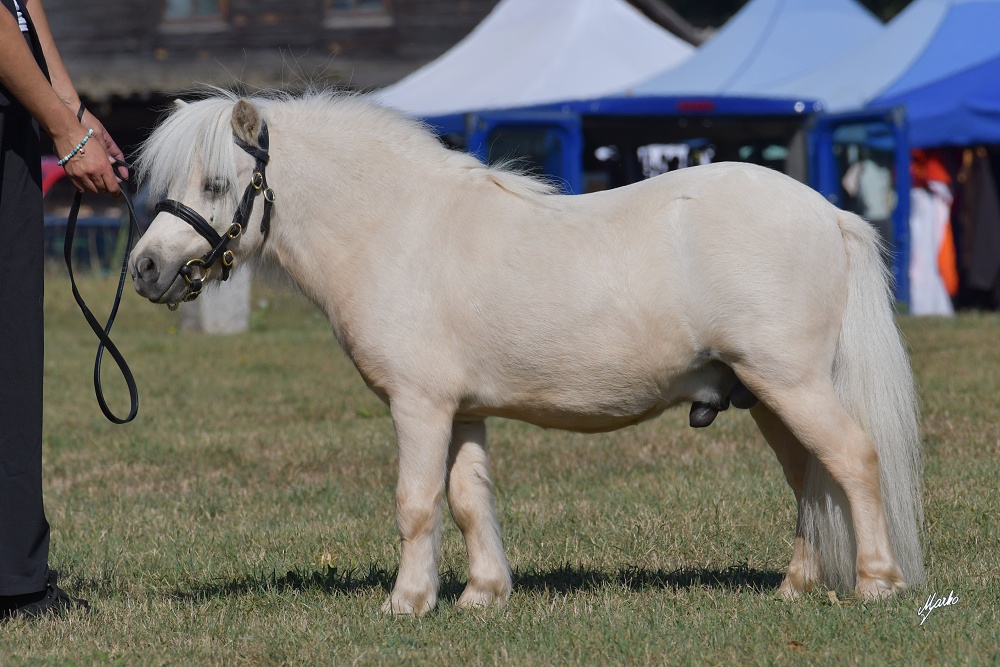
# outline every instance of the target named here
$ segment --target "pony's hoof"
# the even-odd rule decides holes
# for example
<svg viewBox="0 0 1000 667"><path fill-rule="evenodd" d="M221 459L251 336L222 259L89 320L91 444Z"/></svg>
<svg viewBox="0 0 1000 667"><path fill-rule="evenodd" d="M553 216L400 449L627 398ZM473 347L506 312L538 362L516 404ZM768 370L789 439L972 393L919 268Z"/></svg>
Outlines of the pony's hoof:
<svg viewBox="0 0 1000 667"><path fill-rule="evenodd" d="M714 420L719 412L709 404L700 402L696 402L692 404L689 417L689 423L692 428L703 428L709 426Z"/></svg>
<svg viewBox="0 0 1000 667"><path fill-rule="evenodd" d="M803 593L795 588L790 582L787 576L782 582L777 591L778 596L783 600L791 602L800 598Z"/></svg>
<svg viewBox="0 0 1000 667"><path fill-rule="evenodd" d="M419 596L413 596L412 599L405 596L394 591L390 597L384 602L381 608L382 613L398 616L408 615L413 616L421 616L433 610L437 600L433 597Z"/></svg>
<svg viewBox="0 0 1000 667"><path fill-rule="evenodd" d="M464 590L457 603L458 607L464 609L480 608L495 605L503 606L510 597L511 591L510 582L498 582L493 585L483 585L470 582Z"/></svg>
<svg viewBox="0 0 1000 667"><path fill-rule="evenodd" d="M858 580L856 588L856 594L858 598L865 600L877 600L891 597L906 590L906 584L901 580L897 580L893 581L879 578L867 578Z"/></svg>
<svg viewBox="0 0 1000 667"><path fill-rule="evenodd" d="M812 581L805 581L797 580L800 578L787 574L783 580L777 591L778 596L787 601L795 601L814 588L815 583Z"/></svg>

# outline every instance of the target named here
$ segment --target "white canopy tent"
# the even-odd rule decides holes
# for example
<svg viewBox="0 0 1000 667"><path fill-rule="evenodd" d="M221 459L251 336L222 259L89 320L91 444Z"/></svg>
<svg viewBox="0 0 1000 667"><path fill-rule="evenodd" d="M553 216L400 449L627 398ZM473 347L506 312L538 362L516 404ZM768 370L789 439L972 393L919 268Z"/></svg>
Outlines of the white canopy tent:
<svg viewBox="0 0 1000 667"><path fill-rule="evenodd" d="M371 94L374 99L414 116L430 117L481 110L523 107L566 100L594 98L619 92L686 60L695 48L660 27L623 0L503 0L465 39L434 61L395 84Z"/></svg>

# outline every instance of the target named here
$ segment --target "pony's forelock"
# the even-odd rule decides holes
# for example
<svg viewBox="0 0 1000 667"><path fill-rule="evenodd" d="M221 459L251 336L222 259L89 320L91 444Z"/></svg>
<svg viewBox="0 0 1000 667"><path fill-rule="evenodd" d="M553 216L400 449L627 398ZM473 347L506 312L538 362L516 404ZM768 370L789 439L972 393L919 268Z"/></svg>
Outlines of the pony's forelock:
<svg viewBox="0 0 1000 667"><path fill-rule="evenodd" d="M134 164L139 182L149 184L151 198L158 199L187 182L193 165L199 165L202 173L225 182L234 199L236 195L237 170L231 120L233 107L240 98L238 94L222 89L213 88L203 92L203 98L190 102L176 105L141 146ZM255 96L251 100L262 113L271 97Z"/></svg>

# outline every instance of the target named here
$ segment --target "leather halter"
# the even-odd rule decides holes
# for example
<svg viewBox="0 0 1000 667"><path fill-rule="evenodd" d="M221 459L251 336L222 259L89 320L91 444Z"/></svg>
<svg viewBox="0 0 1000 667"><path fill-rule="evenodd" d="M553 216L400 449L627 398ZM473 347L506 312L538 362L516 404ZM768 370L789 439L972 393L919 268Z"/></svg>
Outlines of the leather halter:
<svg viewBox="0 0 1000 667"><path fill-rule="evenodd" d="M165 212L175 216L191 225L210 244L210 250L202 257L189 260L177 272L187 283L189 287L183 301L192 301L200 295L205 275L217 262L221 262L221 280L227 280L235 263L235 256L227 245L239 238L248 225L254 200L258 194L263 194L264 206L260 230L265 241L269 233L271 209L276 197L273 191L267 184L265 169L269 161L267 124L262 121L258 141L259 147L248 144L234 134L234 142L243 150L255 159L254 173L239 202L231 224L225 234L220 235L204 217L195 210L176 200L165 199L157 203L154 209L156 213ZM195 267L200 267L200 275L195 275Z"/></svg>

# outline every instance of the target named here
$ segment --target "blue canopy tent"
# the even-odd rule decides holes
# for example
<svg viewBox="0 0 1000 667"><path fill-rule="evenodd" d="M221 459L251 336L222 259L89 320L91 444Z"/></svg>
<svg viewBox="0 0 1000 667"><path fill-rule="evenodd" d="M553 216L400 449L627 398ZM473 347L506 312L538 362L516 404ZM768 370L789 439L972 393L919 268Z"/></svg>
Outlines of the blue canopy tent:
<svg viewBox="0 0 1000 667"><path fill-rule="evenodd" d="M1000 23L1000 0L953 0L947 3L937 0L938 5L947 4L947 11L941 18L933 35L910 66L867 104L871 107L903 106L907 109L911 143L919 147L956 146L979 144L1000 144L1000 39L996 36Z"/></svg>
<svg viewBox="0 0 1000 667"><path fill-rule="evenodd" d="M828 112L854 111L862 108L890 86L916 61L933 38L954 0L915 0L884 28L851 49L844 51L826 63L801 74L759 86L755 93L762 95L787 96L802 96L822 101Z"/></svg>
<svg viewBox="0 0 1000 667"><path fill-rule="evenodd" d="M910 138L912 145L920 147L965 146L979 144L1000 144L1000 55L992 59L944 78L906 89L896 93L888 92L873 100L872 105L884 106L901 105L906 106L910 128Z"/></svg>
<svg viewBox="0 0 1000 667"><path fill-rule="evenodd" d="M855 0L751 0L688 60L625 91L626 95L644 96L711 95L755 96L763 86L774 84L820 67L879 34L883 28L882 23ZM803 97L797 94L773 97Z"/></svg>
<svg viewBox="0 0 1000 667"><path fill-rule="evenodd" d="M958 107L967 99L989 100L999 80L990 74L998 69L989 63L1000 57L1000 40L996 37L1000 23L1000 0L915 0L885 27L883 31L826 64L802 75L760 87L758 93L779 96L798 96L821 101L828 112L852 111L864 108L882 108L903 103L912 119L919 118L922 110L913 101L929 101L932 89L947 98L935 101L937 109L949 101ZM915 126L915 137L929 131Z"/></svg>

